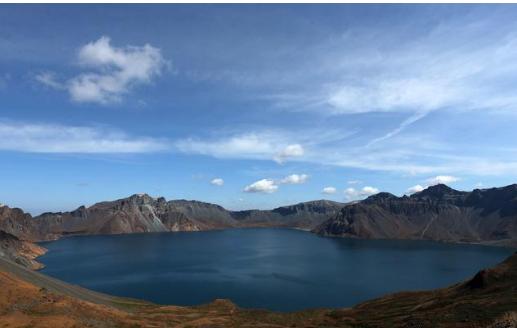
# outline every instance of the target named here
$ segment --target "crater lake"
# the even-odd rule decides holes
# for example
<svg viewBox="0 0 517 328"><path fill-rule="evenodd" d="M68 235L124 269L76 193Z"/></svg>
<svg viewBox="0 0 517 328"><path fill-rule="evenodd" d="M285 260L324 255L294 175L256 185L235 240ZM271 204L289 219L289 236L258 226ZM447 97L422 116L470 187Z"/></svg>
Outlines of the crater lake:
<svg viewBox="0 0 517 328"><path fill-rule="evenodd" d="M473 245L404 240L367 240L321 237L301 230L264 229L236 229L215 231L84 236L71 237L41 244L50 251L38 260L47 266L41 272L70 283L113 295L143 299L161 304L192 305L207 303L219 298L229 299L241 307L288 311L322 307L347 307L391 292L440 288L465 280L481 269L497 264L512 253L512 249Z"/></svg>

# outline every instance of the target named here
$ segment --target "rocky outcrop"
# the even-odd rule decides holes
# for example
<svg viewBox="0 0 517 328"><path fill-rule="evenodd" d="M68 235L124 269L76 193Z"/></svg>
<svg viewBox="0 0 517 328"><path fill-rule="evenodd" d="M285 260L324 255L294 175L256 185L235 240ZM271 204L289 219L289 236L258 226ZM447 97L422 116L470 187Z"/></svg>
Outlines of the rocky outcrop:
<svg viewBox="0 0 517 328"><path fill-rule="evenodd" d="M114 234L175 231L196 231L216 227L217 221L210 227L194 220L179 210L172 204L163 198L153 198L146 194L137 194L126 198L113 201L99 203L87 208L83 206L71 212L57 213L46 213L34 218L34 229L40 232L44 239L54 239L66 235L91 234Z"/></svg>
<svg viewBox="0 0 517 328"><path fill-rule="evenodd" d="M34 260L39 256L43 255L47 250L30 242L20 240L16 236L0 230L0 257L11 261L33 270L41 269L44 265Z"/></svg>
<svg viewBox="0 0 517 328"><path fill-rule="evenodd" d="M334 217L326 221L313 230L320 235L367 238L404 239L424 239L454 242L486 243L502 245L517 245L517 184L501 188L477 189L471 192L464 192L455 190L444 185L436 185L410 196L398 197L388 193L382 193L372 196L361 202L346 206Z"/></svg>
<svg viewBox="0 0 517 328"><path fill-rule="evenodd" d="M269 211L259 210L252 210L233 212L232 216L239 221L239 225L247 227L284 227L304 229L311 229L317 226L326 220L336 215L345 204L326 200L316 200L283 207L279 207Z"/></svg>
<svg viewBox="0 0 517 328"><path fill-rule="evenodd" d="M40 236L39 237L37 233L37 229L34 229L32 217L31 215L18 208L11 208L5 205L0 205L0 230L8 233L14 235L23 240L38 240Z"/></svg>

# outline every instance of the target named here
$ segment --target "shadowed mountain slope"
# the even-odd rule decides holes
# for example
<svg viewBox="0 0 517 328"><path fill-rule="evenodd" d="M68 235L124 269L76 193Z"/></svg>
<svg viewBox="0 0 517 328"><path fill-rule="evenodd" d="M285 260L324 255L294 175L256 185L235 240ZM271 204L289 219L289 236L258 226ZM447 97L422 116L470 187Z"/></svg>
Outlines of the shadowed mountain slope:
<svg viewBox="0 0 517 328"><path fill-rule="evenodd" d="M477 189L471 192L464 192L455 190L444 185L436 185L409 196L398 197L388 193L379 193L360 202L343 207L337 215L318 226L313 231L322 235L367 238L408 239L426 239L451 242L465 242L504 245L517 245L517 184L504 187L487 189Z"/></svg>

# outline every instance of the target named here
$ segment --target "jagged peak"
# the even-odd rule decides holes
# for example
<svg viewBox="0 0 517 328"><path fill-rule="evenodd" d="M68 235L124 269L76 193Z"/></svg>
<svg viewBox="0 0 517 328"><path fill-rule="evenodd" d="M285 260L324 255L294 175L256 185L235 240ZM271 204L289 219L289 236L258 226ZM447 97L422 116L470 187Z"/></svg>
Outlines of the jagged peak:
<svg viewBox="0 0 517 328"><path fill-rule="evenodd" d="M133 195L129 197L147 198L145 197L154 198L149 195L150 194L144 193L135 193L137 194L133 194Z"/></svg>
<svg viewBox="0 0 517 328"><path fill-rule="evenodd" d="M379 192L379 193L372 195L367 198L362 202L369 202L383 200L392 199L396 199L400 198L395 195L388 192Z"/></svg>
<svg viewBox="0 0 517 328"><path fill-rule="evenodd" d="M430 186L420 192L414 193L413 195L409 196L413 198L428 197L440 197L446 195L457 195L465 193L452 188L444 184L438 184L436 185Z"/></svg>
<svg viewBox="0 0 517 328"><path fill-rule="evenodd" d="M139 205L153 202L156 200L151 196L146 193L138 193L130 196L128 198L122 199L123 201L126 200L133 203L139 204Z"/></svg>

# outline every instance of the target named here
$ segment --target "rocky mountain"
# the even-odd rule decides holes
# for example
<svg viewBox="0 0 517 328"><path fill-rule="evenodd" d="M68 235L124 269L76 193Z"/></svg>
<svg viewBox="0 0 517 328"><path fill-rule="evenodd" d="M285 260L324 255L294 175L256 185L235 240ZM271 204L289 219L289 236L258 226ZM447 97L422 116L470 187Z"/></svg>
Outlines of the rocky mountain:
<svg viewBox="0 0 517 328"><path fill-rule="evenodd" d="M252 210L232 212L232 216L239 221L239 225L249 227L284 227L304 229L311 229L317 226L326 220L336 215L346 204L327 200L317 200L315 201L305 202L293 205L281 207L269 211L261 210Z"/></svg>
<svg viewBox="0 0 517 328"><path fill-rule="evenodd" d="M36 233L36 229L34 229L32 217L31 215L18 208L11 208L5 205L0 205L0 230L16 236L24 240L39 240L40 238Z"/></svg>
<svg viewBox="0 0 517 328"><path fill-rule="evenodd" d="M313 231L321 235L367 238L392 239L425 239L452 242L466 242L505 245L517 245L517 184L500 188L476 189L471 192L457 191L443 184L430 187L418 193L408 196L398 197L389 193L381 193L371 196L363 201L343 207L337 215L318 226Z"/></svg>
<svg viewBox="0 0 517 328"><path fill-rule="evenodd" d="M136 194L126 198L117 200L98 203L88 207L82 206L70 212L45 213L33 218L19 209L12 209L6 206L0 208L0 229L9 233L23 240L37 241L58 239L62 236L88 234L112 234L177 231L194 231L232 228L255 227L292 227L306 229L312 229L330 217L336 215L344 204L330 201L314 201L268 210L229 211L218 205L196 201L182 200L166 201L163 197L153 198L146 194Z"/></svg>
<svg viewBox="0 0 517 328"><path fill-rule="evenodd" d="M190 200L166 200L162 197L154 198L146 194L137 194L119 200L102 202L86 207L82 206L71 212L46 213L33 218L22 210L5 206L0 207L0 229L21 239L31 241L52 240L68 235L93 234L112 234L178 231L194 231L233 228L260 227L285 227L311 230L321 235L366 238L405 239L424 239L454 242L465 242L510 245L517 245L517 185L487 189L477 189L470 192L458 191L444 185L436 185L409 196L398 197L384 192L371 196L363 201L347 204L323 200L307 202L266 210L229 211L218 205Z"/></svg>

